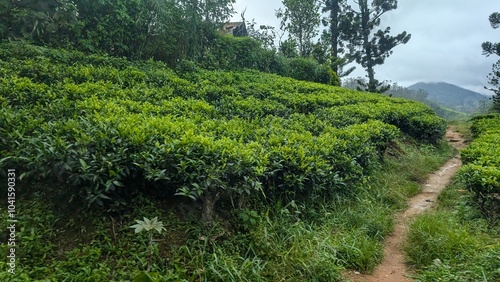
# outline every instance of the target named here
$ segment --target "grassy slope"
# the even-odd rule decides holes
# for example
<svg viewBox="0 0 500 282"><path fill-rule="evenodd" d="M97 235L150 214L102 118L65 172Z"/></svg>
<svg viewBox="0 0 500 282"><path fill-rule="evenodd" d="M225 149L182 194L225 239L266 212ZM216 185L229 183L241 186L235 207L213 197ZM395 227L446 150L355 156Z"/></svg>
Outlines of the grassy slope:
<svg viewBox="0 0 500 282"><path fill-rule="evenodd" d="M122 160L133 152L137 158L148 155L143 150L162 146L167 134L184 136L179 146L185 143L188 133L211 149L223 148L222 154L233 153L227 157L252 157L239 150L238 140L245 140L242 149L249 150L265 145L257 157L269 150L276 156L299 162L296 168L290 164L290 173L306 168L312 175L322 173L321 166L342 164L353 180L345 189L351 193L304 193L307 197L294 197L286 190L278 197L265 190L269 197L253 196L247 199L226 197L217 204L217 214L210 226L200 224L200 204L185 197L162 197L146 189L137 192L114 214L101 209L86 209L82 198L63 195L78 187L58 183L54 176L38 181L19 181L17 204L19 212L17 280L119 281L131 279L138 270L145 270L150 259L162 280L213 281L335 281L346 267L368 272L380 261L384 236L391 230L393 211L403 208L406 197L416 193L425 175L438 167L451 153L445 145L426 145L405 134L397 139L375 139L395 129L383 122L392 123L416 138L440 139L441 123L426 106L416 103L256 73L187 72L182 79L154 64L145 63L140 70L123 60L81 56L81 62L71 65L73 55L49 50L50 58L43 57L45 51L36 49L39 55L18 61L5 53L1 71L4 84L0 101L4 106L0 122L7 137L25 140L16 145L0 144L0 151L11 156L15 152L53 153L37 144L49 147L55 141L55 151L71 159L59 146L71 141L77 131L80 143L97 138L112 149L131 144L126 152L105 151ZM146 234L135 234L129 227L137 219L156 216L165 224L166 232L154 236L161 241L154 245L153 256L149 253ZM134 124L117 123L123 138L118 138L108 131L119 119L135 121L131 118L138 118ZM31 115L36 116L29 129L14 132L13 125L23 126ZM297 174L296 184L305 183L309 189L320 189ZM32 166L50 174L53 166L41 167L34 159ZM80 158L92 156L84 146L78 153ZM339 144L329 152L317 145L318 139L324 147ZM90 167L77 159L67 165ZM277 130L273 136L276 146L266 136L273 130ZM44 138L29 136L30 132L47 134ZM2 272L0 280L11 279L10 273ZM336 156L351 157L338 164ZM306 166L298 161L319 160ZM6 253L8 247L3 241L0 249ZM67 120L60 121L60 114L67 114ZM7 269L4 261L0 261L0 268ZM283 133L290 137L282 143ZM191 126L189 132L184 129L181 125ZM180 159L186 154L189 150L179 153ZM153 130L157 135L143 135ZM150 173L161 173L160 167ZM104 162L119 167L120 163ZM330 187L317 178L317 183ZM87 126L95 131L84 132ZM303 143L309 147L298 150ZM7 214L0 215L5 223ZM377 154L385 151L385 158ZM150 128L141 123L150 122Z"/></svg>
<svg viewBox="0 0 500 282"><path fill-rule="evenodd" d="M419 191L419 181L425 179L425 175L438 167L450 154L450 149L444 145L437 148L426 145L417 145L402 139L388 149L384 164L375 169L375 173L355 199L313 199L309 202L268 205L264 203L252 203L252 208L236 212L220 213L218 219L210 229L204 229L198 222L199 210L183 210L184 204L138 197L134 200L129 212L120 216L110 216L103 213L74 208L73 204L58 201L48 193L47 184L18 188L30 190L18 199L19 220L22 227L18 234L20 264L17 269L17 281L43 279L79 281L119 281L131 279L137 271L146 269L148 254L146 235L137 236L129 227L137 218L158 216L168 231L154 237L160 240L156 246L152 270L158 272L163 280L210 281L277 281L283 279L287 281L334 281L340 279L340 270L347 267L369 273L381 259L383 238L392 228L392 216L395 211L404 208L406 198ZM7 273L2 273L0 279L13 278ZM3 260L0 267L7 268ZM7 220L2 212L2 221ZM7 245L1 244L4 252Z"/></svg>
<svg viewBox="0 0 500 282"><path fill-rule="evenodd" d="M474 194L468 190L457 176L453 182L438 198L439 202L436 210L425 214L419 217L411 224L408 239L405 248L408 260L418 271L416 277L418 281L500 281L500 243L499 222L493 218L488 221L481 212L475 200ZM461 123L457 125L463 135L470 139L471 134L467 126Z"/></svg>
<svg viewBox="0 0 500 282"><path fill-rule="evenodd" d="M439 199L439 205L437 210L421 216L411 224L406 250L409 261L418 271L417 280L422 281L498 281L500 277L500 234L494 230L498 230L498 226L490 226L473 202L472 197L459 182L455 182L443 192Z"/></svg>

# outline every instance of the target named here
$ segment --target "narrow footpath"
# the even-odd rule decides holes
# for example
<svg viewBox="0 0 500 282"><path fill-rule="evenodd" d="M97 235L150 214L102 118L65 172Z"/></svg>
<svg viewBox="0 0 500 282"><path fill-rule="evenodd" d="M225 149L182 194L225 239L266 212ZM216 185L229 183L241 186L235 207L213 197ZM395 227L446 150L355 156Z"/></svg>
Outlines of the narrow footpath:
<svg viewBox="0 0 500 282"><path fill-rule="evenodd" d="M354 282L409 282L414 281L407 276L411 273L405 263L405 258L402 248L406 235L408 224L411 219L428 209L433 208L437 200L439 193L448 185L458 169L462 164L458 155L449 160L438 170L429 176L422 190L422 192L408 200L408 208L396 215L395 227L393 233L385 240L384 258L379 266L369 275L362 274L352 271L346 272L346 278ZM447 141L455 148L459 150L466 146L463 137L450 126L446 134Z"/></svg>

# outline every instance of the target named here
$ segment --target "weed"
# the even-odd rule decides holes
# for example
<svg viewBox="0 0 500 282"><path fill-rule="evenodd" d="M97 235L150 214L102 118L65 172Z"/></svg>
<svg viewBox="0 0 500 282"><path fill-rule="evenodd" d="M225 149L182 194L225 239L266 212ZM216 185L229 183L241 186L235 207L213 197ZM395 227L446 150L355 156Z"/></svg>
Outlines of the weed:
<svg viewBox="0 0 500 282"><path fill-rule="evenodd" d="M139 233L145 230L149 235L149 251L147 272L149 272L151 268L151 262L154 251L155 250L154 245L155 239L153 239L153 233L152 231L156 230L160 235L165 229L162 222L156 217L150 220L144 216L144 220L136 220L136 224L129 227L135 229L134 232ZM144 277L148 278L148 273L143 273Z"/></svg>
<svg viewBox="0 0 500 282"><path fill-rule="evenodd" d="M491 226L483 216L479 208L475 203L472 193L466 190L463 184L455 179L451 185L445 189L438 198L437 210L418 217L410 227L408 238L405 249L408 259L417 270L417 281L500 281L500 240L497 226Z"/></svg>
<svg viewBox="0 0 500 282"><path fill-rule="evenodd" d="M238 256L230 256L222 249L216 248L212 254L210 259L207 263L207 279L210 281L246 281L250 282L257 281L266 281L264 274L266 269L267 263L263 260L256 256L249 258L245 258Z"/></svg>
<svg viewBox="0 0 500 282"><path fill-rule="evenodd" d="M478 244L478 239L471 235L468 229L454 219L449 217L446 213L440 212L431 214L425 214L421 216L410 225L410 230L405 248L406 253L409 255L409 260L412 264L419 265L430 265L435 259L446 260L450 260L464 258L470 255L470 251L477 248Z"/></svg>

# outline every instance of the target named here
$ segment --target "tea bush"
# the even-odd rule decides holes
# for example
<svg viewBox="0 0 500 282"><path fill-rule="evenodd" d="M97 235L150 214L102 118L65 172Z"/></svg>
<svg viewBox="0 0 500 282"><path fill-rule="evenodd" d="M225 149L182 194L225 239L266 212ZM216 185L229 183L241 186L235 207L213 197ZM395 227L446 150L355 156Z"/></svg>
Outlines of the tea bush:
<svg viewBox="0 0 500 282"><path fill-rule="evenodd" d="M160 187L165 196L183 195L204 202L204 219L210 223L215 203L220 199L234 199L247 196L293 199L315 195L351 194L383 153L387 144L403 133L425 142L437 142L444 135L445 123L426 106L416 102L392 98L252 71L233 72L211 71L196 69L180 77L159 62L130 62L120 59L14 44L4 43L0 53L0 103L0 129L3 141L0 149L4 157L0 162L0 166L13 165L23 168L23 177L49 178L68 184L71 189L60 192L84 198L89 205L119 203L134 193L153 187Z"/></svg>
<svg viewBox="0 0 500 282"><path fill-rule="evenodd" d="M468 189L474 193L477 202L481 208L484 215L494 221L500 212L498 208L500 189L500 146L498 140L500 140L500 115L490 114L491 115L479 116L472 119L471 130L475 138L468 147L461 152L461 157L465 165L460 169L459 174Z"/></svg>

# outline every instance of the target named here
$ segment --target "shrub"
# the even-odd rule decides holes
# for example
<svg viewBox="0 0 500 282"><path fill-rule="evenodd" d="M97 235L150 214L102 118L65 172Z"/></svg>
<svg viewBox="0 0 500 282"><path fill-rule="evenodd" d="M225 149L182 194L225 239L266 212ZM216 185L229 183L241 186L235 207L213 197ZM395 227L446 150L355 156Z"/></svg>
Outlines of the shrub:
<svg viewBox="0 0 500 282"><path fill-rule="evenodd" d="M361 183L386 147L402 131L425 141L435 141L442 137L443 123L428 108L418 103L369 94L252 71L210 71L198 69L189 71L193 65L188 62L180 62L181 78L158 62L131 62L99 56L87 57L74 53L26 46L23 52L9 44L4 44L13 56L2 55L6 60L0 66L0 100L3 106L0 112L0 130L3 141L0 150L6 154L0 165L15 164L23 168L23 177L49 178L65 183L71 188L60 192L82 197L90 204L121 203L134 193L152 186L161 187L161 194L171 198L176 194L202 201L205 209L204 220L210 221L217 201L250 196L282 197L289 199L318 195L351 194L348 187ZM319 66L310 60L296 59L296 72L309 75Z"/></svg>
<svg viewBox="0 0 500 282"><path fill-rule="evenodd" d="M494 114L476 117L472 119L471 130L474 136L476 137L466 149L462 150L461 154L464 164L458 173L468 189L474 193L477 202L481 208L483 214L491 220L494 220L500 212L498 208L500 189L500 148L497 143L500 138L500 115Z"/></svg>
<svg viewBox="0 0 500 282"><path fill-rule="evenodd" d="M291 77L298 80L309 81L315 81L316 77L316 72L317 64L314 60L306 58L296 57L298 58L291 58L288 64L287 76Z"/></svg>
<svg viewBox="0 0 500 282"><path fill-rule="evenodd" d="M315 82L319 82L325 84L337 86L340 86L341 84L340 78L338 76L328 65L324 64L320 64L316 66L315 75Z"/></svg>

